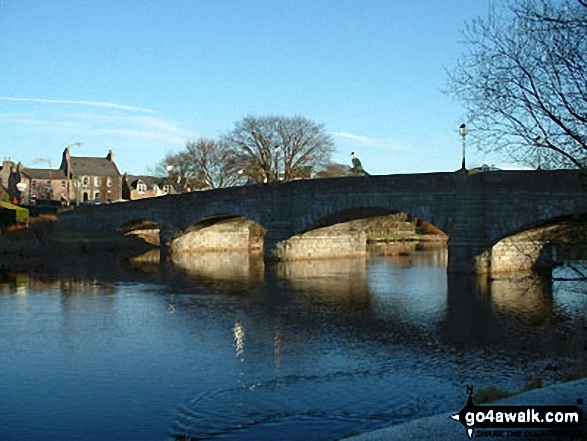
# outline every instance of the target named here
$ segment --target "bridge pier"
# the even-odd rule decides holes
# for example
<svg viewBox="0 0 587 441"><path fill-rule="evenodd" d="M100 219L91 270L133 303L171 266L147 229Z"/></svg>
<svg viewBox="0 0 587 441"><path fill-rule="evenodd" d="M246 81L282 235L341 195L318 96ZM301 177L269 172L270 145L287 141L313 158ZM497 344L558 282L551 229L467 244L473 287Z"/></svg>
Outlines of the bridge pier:
<svg viewBox="0 0 587 441"><path fill-rule="evenodd" d="M455 200L454 221L449 235L448 246L448 263L447 272L452 274L479 273L489 273L491 263L491 251L488 247L488 242L486 238L486 195L485 188L471 178L466 171L458 173L456 183L457 194Z"/></svg>
<svg viewBox="0 0 587 441"><path fill-rule="evenodd" d="M279 244L292 236L291 230L291 226L289 222L273 222L265 226L267 227L265 235L263 249L265 263L280 260L280 254L278 251Z"/></svg>
<svg viewBox="0 0 587 441"><path fill-rule="evenodd" d="M501 239L537 226L575 216L587 217L587 200L585 196L584 173L576 170L530 171L501 171L471 174L464 170L458 172L303 180L291 182L229 188L144 199L122 203L80 208L59 214L60 229L65 233L78 231L80 240L114 234L127 227L144 222L160 226L160 241L163 254L169 254L178 232L174 225L182 231L204 219L243 217L253 220L268 230L264 239L265 260L280 258L275 252L282 242L298 232L329 225L335 220L358 219L365 213L405 212L432 223L449 235L449 273L465 273L494 271L501 267L508 269L518 264L519 259L513 252L520 243L489 249ZM538 249L537 257L542 259L553 253L552 260L559 260L566 243Z"/></svg>
<svg viewBox="0 0 587 441"><path fill-rule="evenodd" d="M164 224L160 226L159 234L160 242L160 255L162 261L171 255L172 249L172 243L175 238L178 237L180 230L174 226L170 224Z"/></svg>
<svg viewBox="0 0 587 441"><path fill-rule="evenodd" d="M468 243L466 240L456 240L449 238L448 247L448 261L447 272L450 274L488 274L491 270L491 250L482 245Z"/></svg>

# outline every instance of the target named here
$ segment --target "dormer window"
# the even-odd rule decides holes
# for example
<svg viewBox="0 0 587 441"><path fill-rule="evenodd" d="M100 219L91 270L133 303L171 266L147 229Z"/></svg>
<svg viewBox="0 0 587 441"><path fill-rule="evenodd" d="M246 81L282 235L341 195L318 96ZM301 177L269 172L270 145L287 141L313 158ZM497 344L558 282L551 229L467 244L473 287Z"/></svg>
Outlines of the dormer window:
<svg viewBox="0 0 587 441"><path fill-rule="evenodd" d="M145 193L147 190L147 185L145 183L141 182L140 182L138 183L137 184L137 191L140 193Z"/></svg>

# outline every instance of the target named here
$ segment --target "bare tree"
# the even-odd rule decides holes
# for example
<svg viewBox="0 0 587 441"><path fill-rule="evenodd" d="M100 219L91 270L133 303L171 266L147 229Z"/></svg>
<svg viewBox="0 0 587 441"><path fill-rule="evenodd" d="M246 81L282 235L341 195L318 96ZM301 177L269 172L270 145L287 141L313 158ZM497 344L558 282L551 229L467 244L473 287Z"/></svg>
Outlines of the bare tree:
<svg viewBox="0 0 587 441"><path fill-rule="evenodd" d="M224 142L229 146L237 164L247 176L258 182L268 182L280 179L287 181L300 178L310 178L324 164L328 162L330 155L334 149L334 144L323 126L303 117L286 117L270 116L268 117L247 117L236 123L233 131L224 138Z"/></svg>
<svg viewBox="0 0 587 441"><path fill-rule="evenodd" d="M207 139L200 139L194 142L188 142L186 146L186 153L188 162L189 174L200 183L201 188L219 188L235 185L240 177L236 159L225 143Z"/></svg>
<svg viewBox="0 0 587 441"><path fill-rule="evenodd" d="M580 0L512 0L504 11L492 11L486 18L474 20L467 24L464 33L466 51L449 75L448 93L461 100L467 108L469 122L475 129L477 146L484 151L504 151L517 160L535 163L541 151L543 163L550 167L587 167L587 2Z"/></svg>
<svg viewBox="0 0 587 441"><path fill-rule="evenodd" d="M188 182L190 169L190 161L187 152L179 152L181 153L174 154L168 153L163 160L159 162L151 172L157 176L161 177L165 183L173 186L179 192L183 191Z"/></svg>

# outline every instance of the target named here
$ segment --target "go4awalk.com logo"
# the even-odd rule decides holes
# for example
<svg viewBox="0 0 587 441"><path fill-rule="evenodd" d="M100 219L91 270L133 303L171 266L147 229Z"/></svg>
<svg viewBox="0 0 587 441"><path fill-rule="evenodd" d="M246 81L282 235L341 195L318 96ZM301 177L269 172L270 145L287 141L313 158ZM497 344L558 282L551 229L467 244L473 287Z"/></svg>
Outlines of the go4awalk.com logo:
<svg viewBox="0 0 587 441"><path fill-rule="evenodd" d="M583 412L578 406L529 406L483 405L475 405L473 398L473 386L467 386L468 399L466 404L460 412L450 417L455 420L459 421L466 429L470 439L476 429L487 429L487 436L520 437L537 436L546 437L550 434L560 436L566 433L570 436L576 436L583 421ZM578 404L583 403L579 399Z"/></svg>

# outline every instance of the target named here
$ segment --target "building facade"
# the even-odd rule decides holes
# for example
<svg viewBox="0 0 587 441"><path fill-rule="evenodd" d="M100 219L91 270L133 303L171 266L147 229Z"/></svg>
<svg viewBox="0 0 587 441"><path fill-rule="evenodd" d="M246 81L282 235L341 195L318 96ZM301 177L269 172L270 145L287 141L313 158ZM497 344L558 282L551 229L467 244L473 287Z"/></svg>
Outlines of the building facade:
<svg viewBox="0 0 587 441"><path fill-rule="evenodd" d="M84 203L107 203L122 200L122 177L114 161L114 154L111 150L105 158L93 157L72 157L67 147L63 153L61 166L57 169L38 169L26 168L21 163L13 165L8 188L11 199L16 199L21 205L34 205L41 201L59 201L63 205L78 205Z"/></svg>
<svg viewBox="0 0 587 441"><path fill-rule="evenodd" d="M93 157L76 157L70 156L69 148L64 150L61 168L71 181L70 196L70 200L76 202L76 204L92 202L97 203L106 203L118 201L122 199L122 177L115 163L113 151L111 149L105 158Z"/></svg>

